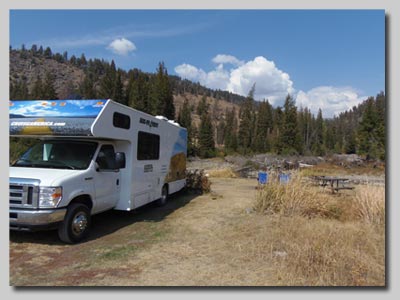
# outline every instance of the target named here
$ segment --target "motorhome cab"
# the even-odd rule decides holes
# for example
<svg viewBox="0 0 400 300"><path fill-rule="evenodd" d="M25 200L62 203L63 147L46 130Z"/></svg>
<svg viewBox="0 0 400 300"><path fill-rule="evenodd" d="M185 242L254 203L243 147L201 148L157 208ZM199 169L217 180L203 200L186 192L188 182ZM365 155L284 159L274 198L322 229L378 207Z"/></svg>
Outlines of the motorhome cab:
<svg viewBox="0 0 400 300"><path fill-rule="evenodd" d="M37 138L37 142L10 166L10 230L32 230L57 228L60 239L67 243L75 243L80 241L87 235L90 225L91 215L112 209L129 211L156 200L161 204L165 203L169 195L182 189L185 185L187 131L178 124L163 117L155 117L122 105L111 100L48 100L44 101L10 101L10 136Z"/></svg>

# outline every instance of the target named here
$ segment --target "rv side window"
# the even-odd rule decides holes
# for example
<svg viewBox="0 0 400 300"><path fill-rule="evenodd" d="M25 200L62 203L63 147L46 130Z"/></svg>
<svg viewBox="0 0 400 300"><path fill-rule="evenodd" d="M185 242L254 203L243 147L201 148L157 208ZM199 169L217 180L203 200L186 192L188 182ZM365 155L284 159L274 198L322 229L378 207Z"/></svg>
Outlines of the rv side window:
<svg viewBox="0 0 400 300"><path fill-rule="evenodd" d="M138 134L137 160L158 160L159 158L160 146L160 136L158 135L148 133L139 131Z"/></svg>
<svg viewBox="0 0 400 300"><path fill-rule="evenodd" d="M127 115L116 112L114 112L113 117L113 123L114 127L126 129L130 129L130 117Z"/></svg>

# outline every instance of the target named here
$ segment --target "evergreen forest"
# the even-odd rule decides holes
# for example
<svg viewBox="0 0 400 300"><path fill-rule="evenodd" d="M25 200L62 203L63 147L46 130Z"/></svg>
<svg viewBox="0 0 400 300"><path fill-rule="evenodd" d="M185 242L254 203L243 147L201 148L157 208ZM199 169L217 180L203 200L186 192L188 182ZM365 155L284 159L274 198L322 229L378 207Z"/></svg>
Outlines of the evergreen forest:
<svg viewBox="0 0 400 300"><path fill-rule="evenodd" d="M386 125L386 97L383 91L369 97L358 105L332 118L324 118L324 112L320 109L315 116L307 107L298 107L292 95L288 94L282 106L273 107L267 99L257 102L254 98L256 88L254 84L246 97L225 91L210 89L193 82L169 74L164 62L159 62L154 73L147 73L135 68L126 71L116 67L114 61L109 62L101 59L86 59L84 54L78 57L66 53L53 53L51 48L34 45L28 50L24 45L19 49L10 49L10 100L91 99L110 99L153 115L162 115L177 122L188 130L188 155L206 158L222 155L238 153L244 155L260 153L271 153L287 155L310 155L321 156L333 154L357 154L369 160L385 160ZM10 161L14 159L28 146L15 138L10 138ZM213 103L224 101L235 105L220 114L213 113ZM177 110L175 102L177 95L184 96L185 100ZM196 105L190 102L187 95L194 95L200 99ZM195 115L199 118L199 122L192 122Z"/></svg>

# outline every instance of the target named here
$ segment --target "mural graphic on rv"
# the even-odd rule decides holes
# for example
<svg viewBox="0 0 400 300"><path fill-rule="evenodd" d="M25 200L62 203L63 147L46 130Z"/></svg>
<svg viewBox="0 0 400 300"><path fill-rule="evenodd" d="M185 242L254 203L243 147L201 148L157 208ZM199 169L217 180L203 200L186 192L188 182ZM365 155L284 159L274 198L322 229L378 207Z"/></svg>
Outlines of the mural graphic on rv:
<svg viewBox="0 0 400 300"><path fill-rule="evenodd" d="M90 127L108 100L52 100L34 101L29 100L25 101L9 101L10 131L10 135L61 135L66 136L71 134L85 136L91 135Z"/></svg>
<svg viewBox="0 0 400 300"><path fill-rule="evenodd" d="M170 164L168 173L165 179L166 183L178 180L185 179L186 162L187 146L186 142L187 138L187 131L183 129L179 131L178 139L174 145L173 152L170 160Z"/></svg>

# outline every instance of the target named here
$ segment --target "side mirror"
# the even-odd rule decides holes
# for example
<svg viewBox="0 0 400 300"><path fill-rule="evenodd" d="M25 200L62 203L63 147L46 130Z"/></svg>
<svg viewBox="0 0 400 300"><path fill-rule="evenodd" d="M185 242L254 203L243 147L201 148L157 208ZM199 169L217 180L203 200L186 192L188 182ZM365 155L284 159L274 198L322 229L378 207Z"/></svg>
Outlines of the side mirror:
<svg viewBox="0 0 400 300"><path fill-rule="evenodd" d="M115 161L116 169L122 169L126 167L126 164L125 153L121 152L116 152L115 155Z"/></svg>

